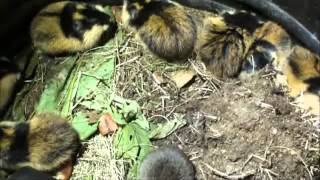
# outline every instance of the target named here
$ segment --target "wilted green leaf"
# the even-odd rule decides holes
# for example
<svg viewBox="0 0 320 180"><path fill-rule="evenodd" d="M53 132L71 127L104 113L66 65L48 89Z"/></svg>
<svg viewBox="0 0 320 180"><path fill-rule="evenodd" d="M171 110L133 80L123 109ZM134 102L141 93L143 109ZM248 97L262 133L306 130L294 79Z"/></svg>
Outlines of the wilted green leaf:
<svg viewBox="0 0 320 180"><path fill-rule="evenodd" d="M91 94L95 92L95 90L97 87L99 82L107 80L105 83L111 84L111 80L114 70L114 58L112 58L100 64L97 64L96 67L95 67L84 73L80 72L78 73L82 73L80 75L79 89L77 93L76 99L78 100Z"/></svg>
<svg viewBox="0 0 320 180"><path fill-rule="evenodd" d="M113 118L113 119L117 124L122 125L126 125L127 123L127 122L124 118L121 113L117 112L114 108L110 107L111 108L108 108L107 112L110 113Z"/></svg>
<svg viewBox="0 0 320 180"><path fill-rule="evenodd" d="M144 129L149 131L150 129L150 124L149 122L142 113L143 112L141 112L137 114L137 118L134 122L138 124L138 125Z"/></svg>
<svg viewBox="0 0 320 180"><path fill-rule="evenodd" d="M63 93L64 86L64 82L66 81L69 74L70 73L76 59L75 57L71 58L70 58L64 63L57 67L57 69L60 69L60 73L59 71L52 79L50 79L46 86L44 91L41 96L38 104L36 108L36 112L38 113L45 112L53 112L60 113L60 108L59 106L60 102L60 98Z"/></svg>
<svg viewBox="0 0 320 180"><path fill-rule="evenodd" d="M88 119L83 113L79 112L77 113L76 113L72 121L72 125L76 131L77 131L79 135L81 140L85 140L86 139L92 135L97 131L98 122L94 124L89 124Z"/></svg>
<svg viewBox="0 0 320 180"><path fill-rule="evenodd" d="M134 177L136 177L139 165L143 159L152 149L152 145L150 141L148 136L148 132L136 123L132 122L128 124L122 129L118 130L114 143L116 150L116 156L119 158L123 158L131 160L133 164L133 165L128 174L129 178L130 179L134 179Z"/></svg>
<svg viewBox="0 0 320 180"><path fill-rule="evenodd" d="M175 119L168 121L164 123L153 124L151 127L151 130L149 135L150 139L160 139L164 138L168 136L175 131L180 128L186 125L187 123L185 119L183 119L183 115L179 114L176 114Z"/></svg>
<svg viewBox="0 0 320 180"><path fill-rule="evenodd" d="M118 131L116 135L115 141L114 143L117 150L117 157L121 157L134 160L137 159L138 155L143 155L147 152L149 152L149 151L152 146L148 136L148 132L140 126L134 122L128 124L123 128Z"/></svg>
<svg viewBox="0 0 320 180"><path fill-rule="evenodd" d="M128 120L133 118L140 112L140 108L139 104L135 101L130 100L122 98L122 97L115 96L113 100L113 102L114 106L118 108L121 113L123 114L124 118Z"/></svg>

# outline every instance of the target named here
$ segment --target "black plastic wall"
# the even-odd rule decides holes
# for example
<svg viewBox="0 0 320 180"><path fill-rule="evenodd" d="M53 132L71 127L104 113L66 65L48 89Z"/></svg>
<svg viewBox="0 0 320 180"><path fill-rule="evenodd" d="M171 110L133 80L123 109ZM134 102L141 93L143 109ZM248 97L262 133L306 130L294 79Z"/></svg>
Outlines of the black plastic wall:
<svg viewBox="0 0 320 180"><path fill-rule="evenodd" d="M303 24L313 33L317 36L318 39L320 39L320 0L273 0L274 3L279 5L279 6L297 19Z"/></svg>

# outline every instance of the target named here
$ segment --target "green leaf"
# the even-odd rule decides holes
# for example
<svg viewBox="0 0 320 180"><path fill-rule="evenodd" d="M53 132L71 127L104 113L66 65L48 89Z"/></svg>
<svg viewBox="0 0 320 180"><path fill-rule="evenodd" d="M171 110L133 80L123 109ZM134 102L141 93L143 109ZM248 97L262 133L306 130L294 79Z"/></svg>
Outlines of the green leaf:
<svg viewBox="0 0 320 180"><path fill-rule="evenodd" d="M138 152L141 152L143 149L142 153L143 152L147 151L152 145L149 139L147 131L134 122L127 124L124 128L120 129L116 134L115 142L114 143L117 150L117 157L123 157L129 159L135 160L138 156Z"/></svg>
<svg viewBox="0 0 320 180"><path fill-rule="evenodd" d="M148 132L135 122L130 122L132 123L127 124L124 128L119 130L116 134L116 139L115 137L114 143L116 150L116 156L119 158L123 158L131 160L132 163L133 161L133 165L129 173L131 177L130 179L136 176L137 174L138 164L136 163L141 163L141 162L146 155L152 150L152 145L148 136Z"/></svg>
<svg viewBox="0 0 320 180"><path fill-rule="evenodd" d="M63 98L64 102L61 112L61 115L66 116L71 116L72 114L73 101L76 95L79 85L79 80L76 75L77 74L73 72L70 76L69 81L67 81L67 84L65 90L65 97ZM79 71L80 66L77 66L76 71L76 72Z"/></svg>
<svg viewBox="0 0 320 180"><path fill-rule="evenodd" d="M113 105L120 110L121 113L123 114L124 118L129 119L133 117L139 113L140 112L140 108L139 104L135 101L122 98L123 97L115 96L113 99Z"/></svg>
<svg viewBox="0 0 320 180"><path fill-rule="evenodd" d="M187 123L185 119L183 119L183 115L179 114L175 114L175 118L172 120L168 121L164 123L153 124L151 127L151 130L149 135L150 139L160 139L164 138L168 136L178 129L186 125Z"/></svg>
<svg viewBox="0 0 320 180"><path fill-rule="evenodd" d="M131 168L128 173L127 178L129 180L137 180L138 178L138 172L141 165L142 161L136 161L135 163Z"/></svg>
<svg viewBox="0 0 320 180"><path fill-rule="evenodd" d="M53 112L60 113L60 108L59 106L60 102L60 98L63 93L65 83L63 83L69 79L67 78L70 73L72 69L73 65L77 58L73 57L74 58L70 58L67 60L56 68L61 70L50 80L48 82L46 86L44 91L41 96L38 104L35 110L37 113L46 112Z"/></svg>
<svg viewBox="0 0 320 180"><path fill-rule="evenodd" d="M149 122L142 113L141 111L139 114L138 112L137 118L134 122L138 124L139 126L148 131L150 130L150 124Z"/></svg>
<svg viewBox="0 0 320 180"><path fill-rule="evenodd" d="M96 67L92 68L84 73L85 72L79 72L80 74L79 90L77 91L77 95L76 99L78 100L91 94L96 90L99 83L99 82L103 81L107 84L111 84L112 77L114 70L114 63L115 59L111 58L101 64L96 64Z"/></svg>
<svg viewBox="0 0 320 180"><path fill-rule="evenodd" d="M73 128L77 131L79 135L81 140L85 140L92 135L97 131L98 122L94 124L89 124L88 119L82 112L77 112L79 113L76 113L72 121L72 124Z"/></svg>
<svg viewBox="0 0 320 180"><path fill-rule="evenodd" d="M113 119L117 124L122 125L126 125L127 123L127 122L124 118L121 113L117 112L114 108L110 107L111 108L108 108L107 112L110 113L113 118Z"/></svg>

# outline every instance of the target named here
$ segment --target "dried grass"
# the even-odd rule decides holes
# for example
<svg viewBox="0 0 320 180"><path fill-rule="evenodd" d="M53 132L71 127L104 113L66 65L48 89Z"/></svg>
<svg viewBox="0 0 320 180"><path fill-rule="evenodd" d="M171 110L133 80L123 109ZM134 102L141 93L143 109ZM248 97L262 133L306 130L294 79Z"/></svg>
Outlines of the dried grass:
<svg viewBox="0 0 320 180"><path fill-rule="evenodd" d="M125 168L124 161L120 159L118 161L115 156L115 150L112 143L113 137L106 137L98 135L83 144L86 146L85 152L77 160L76 166L75 164L74 168L73 175L71 179L76 180L90 179L91 178L95 180L123 180L125 176Z"/></svg>

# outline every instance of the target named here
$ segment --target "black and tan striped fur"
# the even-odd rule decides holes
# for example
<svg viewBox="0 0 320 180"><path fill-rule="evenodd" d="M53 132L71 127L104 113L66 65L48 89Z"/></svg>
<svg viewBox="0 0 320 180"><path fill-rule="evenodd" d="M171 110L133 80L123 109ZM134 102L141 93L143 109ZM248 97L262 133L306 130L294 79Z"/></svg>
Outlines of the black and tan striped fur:
<svg viewBox="0 0 320 180"><path fill-rule="evenodd" d="M197 47L198 57L205 63L207 67L215 76L224 78L229 77L236 77L240 73L243 61L254 39L250 37L250 33L246 30L242 28L231 26L225 22L223 18L219 16L215 17L209 17L204 20L203 28L199 32Z"/></svg>
<svg viewBox="0 0 320 180"><path fill-rule="evenodd" d="M116 30L117 26L110 16L104 12L102 7L97 5L92 5L88 3L78 2L64 1L50 4L39 12L32 21L30 30L33 47L48 55L64 55L66 54L84 51L107 42L111 38L112 38Z"/></svg>
<svg viewBox="0 0 320 180"><path fill-rule="evenodd" d="M136 33L138 39L153 53L161 58L165 59L172 62L176 62L187 59L192 53L195 45L197 33L196 25L191 17L182 6L176 4L154 0L124 0L124 4L123 8L122 17L124 24L132 28Z"/></svg>
<svg viewBox="0 0 320 180"><path fill-rule="evenodd" d="M41 171L50 171L55 170L74 158L80 145L80 141L77 133L66 120L52 113L46 113L34 116L32 119L26 122L19 122L21 123L6 121L0 122L0 168L10 170L16 170L23 167L29 167Z"/></svg>

